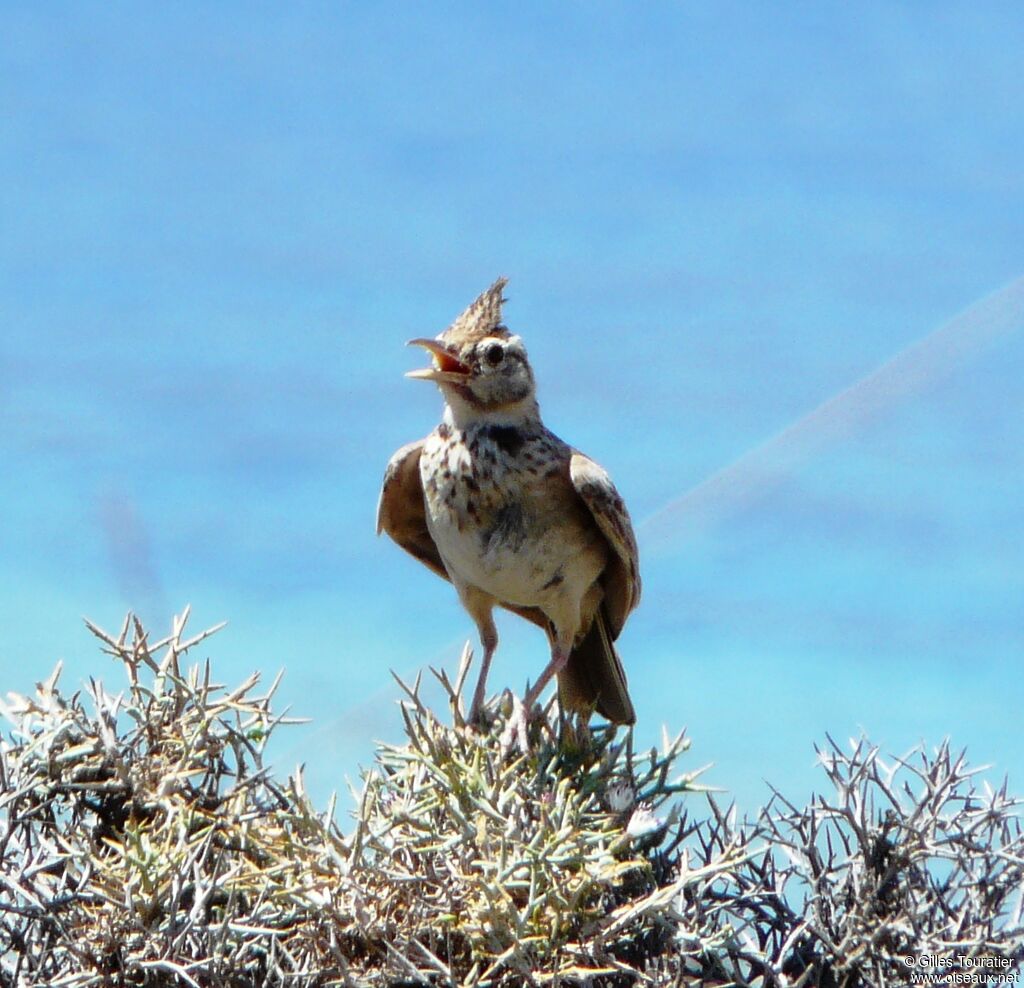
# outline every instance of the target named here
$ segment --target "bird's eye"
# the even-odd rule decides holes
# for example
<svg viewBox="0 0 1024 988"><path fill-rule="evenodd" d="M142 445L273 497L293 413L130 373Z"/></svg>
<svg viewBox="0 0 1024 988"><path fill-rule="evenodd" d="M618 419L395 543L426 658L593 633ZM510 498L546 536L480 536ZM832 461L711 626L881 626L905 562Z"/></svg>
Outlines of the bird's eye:
<svg viewBox="0 0 1024 988"><path fill-rule="evenodd" d="M499 344L492 344L485 350L484 355L485 360L492 366L497 366L503 360L504 354L504 348Z"/></svg>

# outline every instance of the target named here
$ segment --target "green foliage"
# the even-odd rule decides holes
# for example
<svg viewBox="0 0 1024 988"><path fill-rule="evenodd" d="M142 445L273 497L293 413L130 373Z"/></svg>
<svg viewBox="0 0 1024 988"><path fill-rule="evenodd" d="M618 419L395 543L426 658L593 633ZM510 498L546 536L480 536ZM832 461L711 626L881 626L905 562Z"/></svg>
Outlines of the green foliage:
<svg viewBox="0 0 1024 988"><path fill-rule="evenodd" d="M507 697L489 706L490 729L472 729L462 721L462 687L470 661L467 650L455 684L438 674L449 700L450 726L421 702L418 687L404 687L405 745L381 747L357 797L354 825L348 834L307 798L300 773L279 783L264 764L266 745L284 720L270 710L276 684L259 696L257 675L230 691L212 681L209 662L183 667L184 656L209 635L184 636L186 614L164 640L151 645L139 624L128 620L117 636L92 629L126 673L125 691L113 697L94 679L83 693L67 696L58 689L59 670L30 697L12 694L2 710L11 727L0 742L0 985L104 985L640 985L875 986L909 984L907 956L1018 963L1024 951L1024 841L1007 788L975 787L971 770L947 748L887 763L863 741L845 753L832 742L819 755L833 794L799 810L777 795L752 823L739 822L677 766L689 745L681 735L648 752L634 752L631 735L563 720L552 707L532 720L529 754L506 749L500 738L511 707Z"/></svg>
<svg viewBox="0 0 1024 988"><path fill-rule="evenodd" d="M670 778L675 760L687 746L682 735L638 759L630 747L631 735L617 742L611 726L591 731L577 724L561 724L549 713L535 724L528 756L502 750L499 725L483 733L462 726L459 693L442 675L457 726L445 727L411 689L404 709L408 744L379 749L377 770L369 776L358 816L354 875L369 928L385 931L388 949L410 976L433 976L445 984L522 984L531 981L570 981L599 976L631 984L648 961L671 951L676 929L672 905L694 882L729 872L747 851L733 846L697 874L677 868L678 833L667 848L658 849L672 821L655 816L673 794L694 788L693 777Z"/></svg>

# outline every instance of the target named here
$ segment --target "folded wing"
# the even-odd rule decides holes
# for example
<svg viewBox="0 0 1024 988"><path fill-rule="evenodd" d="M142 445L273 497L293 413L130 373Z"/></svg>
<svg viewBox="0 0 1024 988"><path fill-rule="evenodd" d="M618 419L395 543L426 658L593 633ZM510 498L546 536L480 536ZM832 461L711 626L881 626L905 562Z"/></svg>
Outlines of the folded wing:
<svg viewBox="0 0 1024 988"><path fill-rule="evenodd" d="M617 638L629 613L638 605L641 594L641 586L637 545L629 514L608 473L598 464L582 453L574 452L570 462L570 476L574 487L593 517L611 550L608 567L603 577L609 632L613 640Z"/></svg>
<svg viewBox="0 0 1024 988"><path fill-rule="evenodd" d="M402 548L444 579L451 580L427 524L424 496L419 466L425 439L402 446L393 456L386 469L377 511L377 534L385 533ZM542 612L536 608L500 605L546 630L549 623Z"/></svg>

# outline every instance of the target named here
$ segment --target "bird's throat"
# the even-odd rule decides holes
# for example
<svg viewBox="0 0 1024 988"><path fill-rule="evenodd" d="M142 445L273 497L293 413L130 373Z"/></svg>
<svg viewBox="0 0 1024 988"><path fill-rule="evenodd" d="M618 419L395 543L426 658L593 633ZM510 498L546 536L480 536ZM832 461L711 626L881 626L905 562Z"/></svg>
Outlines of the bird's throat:
<svg viewBox="0 0 1024 988"><path fill-rule="evenodd" d="M543 426L538 405L534 397L498 405L483 405L468 389L446 386L444 390L446 402L443 419L448 425L460 430L486 426L503 427L520 430L534 430Z"/></svg>

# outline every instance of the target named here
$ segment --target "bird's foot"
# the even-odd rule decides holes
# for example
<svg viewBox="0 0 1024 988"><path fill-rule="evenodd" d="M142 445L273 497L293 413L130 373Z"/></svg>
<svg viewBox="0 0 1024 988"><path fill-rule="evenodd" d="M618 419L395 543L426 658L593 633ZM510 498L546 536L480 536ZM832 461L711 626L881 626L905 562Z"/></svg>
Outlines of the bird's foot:
<svg viewBox="0 0 1024 988"><path fill-rule="evenodd" d="M530 715L521 699L513 692L512 697L512 709L509 715L500 739L501 752L506 753L515 746L523 755L528 754L530 749L528 734Z"/></svg>
<svg viewBox="0 0 1024 988"><path fill-rule="evenodd" d="M478 704L474 702L469 711L464 722L470 729L482 732L486 732L489 730L497 716L495 710L489 707L485 701Z"/></svg>

